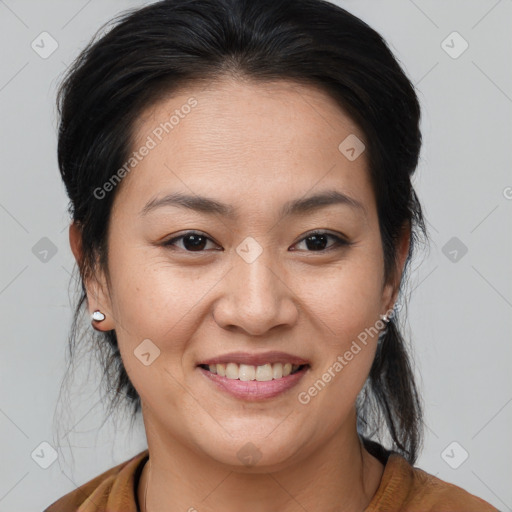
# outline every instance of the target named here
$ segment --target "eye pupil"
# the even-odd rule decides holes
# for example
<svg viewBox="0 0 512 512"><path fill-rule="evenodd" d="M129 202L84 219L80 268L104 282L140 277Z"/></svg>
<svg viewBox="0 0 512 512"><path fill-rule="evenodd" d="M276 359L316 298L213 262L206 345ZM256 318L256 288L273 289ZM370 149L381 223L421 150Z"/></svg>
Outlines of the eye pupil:
<svg viewBox="0 0 512 512"><path fill-rule="evenodd" d="M312 232L301 240L300 244L304 244L309 252L326 252L332 249L340 248L352 245L344 239L332 234L321 232ZM207 236L201 233L190 232L172 239L164 243L163 246L176 247L187 252L204 252L206 246L211 239ZM334 242L329 247L329 239ZM178 245L182 245L181 249Z"/></svg>
<svg viewBox="0 0 512 512"><path fill-rule="evenodd" d="M189 251L189 249L194 250L202 250L204 247L205 242L206 244L206 239L204 236L195 234L191 234L184 237L183 238L183 244ZM186 242L191 240L193 242L190 244Z"/></svg>
<svg viewBox="0 0 512 512"><path fill-rule="evenodd" d="M327 244L327 235L323 234L314 234L306 238L306 244L309 250L310 249L317 250L324 250ZM308 243L312 240L312 244Z"/></svg>

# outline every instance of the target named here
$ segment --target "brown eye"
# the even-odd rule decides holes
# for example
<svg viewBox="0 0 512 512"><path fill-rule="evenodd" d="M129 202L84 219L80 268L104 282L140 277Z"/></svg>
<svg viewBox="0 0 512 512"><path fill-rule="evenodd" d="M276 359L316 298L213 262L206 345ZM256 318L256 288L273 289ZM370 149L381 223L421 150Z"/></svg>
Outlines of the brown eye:
<svg viewBox="0 0 512 512"><path fill-rule="evenodd" d="M324 252L345 246L352 245L347 240L331 233L322 231L316 231L310 233L298 243L306 243L306 250L309 252ZM177 248L181 249L187 252L204 252L209 241L214 243L211 239L202 233L190 231L167 241L161 244L166 247ZM181 241L181 246L176 244ZM333 241L329 246L329 240Z"/></svg>
<svg viewBox="0 0 512 512"><path fill-rule="evenodd" d="M188 252L200 252L204 251L207 244L211 239L205 235L201 233L193 232L189 232L182 235L173 238L163 243L164 246L169 247L176 247L176 241L182 241L182 246L178 247Z"/></svg>
<svg viewBox="0 0 512 512"><path fill-rule="evenodd" d="M298 243L305 243L308 251L311 252L324 252L344 246L352 245L348 241L336 235L327 232L319 231L314 232L310 233ZM328 239L335 240L329 247L328 245Z"/></svg>

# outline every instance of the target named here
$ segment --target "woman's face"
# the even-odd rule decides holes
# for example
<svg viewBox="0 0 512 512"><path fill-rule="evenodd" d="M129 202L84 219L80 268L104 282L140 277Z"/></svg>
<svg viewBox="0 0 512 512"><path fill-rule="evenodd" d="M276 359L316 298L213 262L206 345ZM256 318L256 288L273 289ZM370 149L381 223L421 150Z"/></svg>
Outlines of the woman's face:
<svg viewBox="0 0 512 512"><path fill-rule="evenodd" d="M204 87L190 88L146 111L137 123L132 150L138 152L127 166L116 197L109 226L109 256L110 288L89 289L89 309L101 309L107 316L102 328L115 328L124 365L142 400L148 435L169 440L219 462L240 466L256 463L258 468L280 467L309 457L336 436L351 436L355 431L354 402L366 379L374 357L381 316L393 305L395 287L384 283L382 249L375 200L368 175L366 155L355 138L364 139L361 132L327 95L313 88L285 82L259 84L226 79ZM279 365L265 366L265 362L308 363L299 373L279 378ZM224 368L215 366L212 373L198 365L213 359L225 364ZM338 200L310 200L313 196L338 193ZM353 203L339 199L349 195Z"/></svg>

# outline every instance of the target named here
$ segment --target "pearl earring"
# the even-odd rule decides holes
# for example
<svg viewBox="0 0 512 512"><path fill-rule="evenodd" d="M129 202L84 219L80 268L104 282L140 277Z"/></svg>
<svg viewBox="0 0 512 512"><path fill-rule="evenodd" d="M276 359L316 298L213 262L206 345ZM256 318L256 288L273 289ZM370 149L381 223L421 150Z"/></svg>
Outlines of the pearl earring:
<svg viewBox="0 0 512 512"><path fill-rule="evenodd" d="M389 323L390 321L390 320L387 315L380 315L381 321L382 319L385 323Z"/></svg>
<svg viewBox="0 0 512 512"><path fill-rule="evenodd" d="M381 313L380 317L382 321L386 324L385 328L381 331L378 337L378 345L380 346L385 338L388 331L388 325L390 321L390 318L386 315L388 314L382 315Z"/></svg>
<svg viewBox="0 0 512 512"><path fill-rule="evenodd" d="M105 319L105 315L100 311L99 310L95 310L91 316L92 320L99 322L103 321Z"/></svg>

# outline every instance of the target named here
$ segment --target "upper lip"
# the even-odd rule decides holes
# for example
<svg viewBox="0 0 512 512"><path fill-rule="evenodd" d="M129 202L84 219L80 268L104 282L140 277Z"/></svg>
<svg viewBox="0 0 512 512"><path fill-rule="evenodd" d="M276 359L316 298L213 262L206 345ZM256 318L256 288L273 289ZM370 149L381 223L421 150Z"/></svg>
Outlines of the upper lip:
<svg viewBox="0 0 512 512"><path fill-rule="evenodd" d="M204 360L198 363L198 365L208 365L233 363L260 366L269 363L289 363L297 365L301 365L308 364L308 361L300 357L280 351L269 351L260 353L234 352L228 353Z"/></svg>

